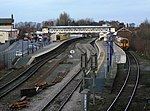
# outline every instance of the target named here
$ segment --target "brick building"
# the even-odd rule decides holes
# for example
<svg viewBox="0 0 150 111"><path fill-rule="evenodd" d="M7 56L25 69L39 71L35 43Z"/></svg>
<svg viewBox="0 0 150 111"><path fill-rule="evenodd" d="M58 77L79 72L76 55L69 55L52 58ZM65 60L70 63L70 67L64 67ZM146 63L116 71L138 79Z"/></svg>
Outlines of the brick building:
<svg viewBox="0 0 150 111"><path fill-rule="evenodd" d="M0 18L0 43L4 43L8 41L12 41L16 39L18 35L18 30L16 29L14 29L14 21L13 16L12 14L11 18Z"/></svg>
<svg viewBox="0 0 150 111"><path fill-rule="evenodd" d="M125 27L122 28L117 31L117 36L128 38L129 42L131 40L132 32L133 31L131 31Z"/></svg>

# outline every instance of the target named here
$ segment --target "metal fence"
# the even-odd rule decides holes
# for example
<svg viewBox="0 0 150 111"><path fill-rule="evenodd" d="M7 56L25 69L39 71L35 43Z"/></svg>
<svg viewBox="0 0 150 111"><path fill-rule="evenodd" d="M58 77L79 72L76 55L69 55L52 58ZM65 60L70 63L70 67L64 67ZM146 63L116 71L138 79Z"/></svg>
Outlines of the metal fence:
<svg viewBox="0 0 150 111"><path fill-rule="evenodd" d="M30 43L26 43L27 47L26 48L21 46L21 45L26 44L21 41L17 41L15 42L11 45L9 47L9 43L4 44L6 45L1 46L0 55L0 69L4 68L8 68L8 69L13 67L13 65L18 59L22 57L26 57L26 56L35 52L41 48L42 48L50 43L48 42L38 43L37 41L35 44L35 42L28 44ZM14 47L18 47L16 46L20 46L20 55L18 55L15 53L19 50L17 49L13 49ZM30 42L29 40L28 42Z"/></svg>
<svg viewBox="0 0 150 111"><path fill-rule="evenodd" d="M5 50L6 49L10 46L10 42L9 41L4 44L0 44L0 52Z"/></svg>
<svg viewBox="0 0 150 111"><path fill-rule="evenodd" d="M0 67L3 68L7 68L5 67L9 68L12 68L12 65L15 59L16 59L15 52L8 51L4 51L0 53Z"/></svg>

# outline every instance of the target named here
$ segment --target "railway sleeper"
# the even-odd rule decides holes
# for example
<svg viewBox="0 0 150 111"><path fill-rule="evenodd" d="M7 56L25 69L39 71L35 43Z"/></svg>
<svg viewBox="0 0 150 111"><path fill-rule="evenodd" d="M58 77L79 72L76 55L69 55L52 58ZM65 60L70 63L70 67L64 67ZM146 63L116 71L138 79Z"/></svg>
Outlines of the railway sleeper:
<svg viewBox="0 0 150 111"><path fill-rule="evenodd" d="M35 85L36 89L38 86L40 89L44 89L48 87L48 83L46 82L39 82L35 83Z"/></svg>
<svg viewBox="0 0 150 111"><path fill-rule="evenodd" d="M13 110L21 109L25 107L27 107L28 100L26 96L23 96L21 99L10 105L9 106L10 109Z"/></svg>

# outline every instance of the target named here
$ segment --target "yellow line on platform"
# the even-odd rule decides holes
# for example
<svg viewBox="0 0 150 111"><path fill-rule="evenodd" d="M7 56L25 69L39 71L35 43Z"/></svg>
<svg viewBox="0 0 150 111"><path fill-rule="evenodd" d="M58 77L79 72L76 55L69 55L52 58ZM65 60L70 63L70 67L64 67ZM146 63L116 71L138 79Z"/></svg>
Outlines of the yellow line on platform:
<svg viewBox="0 0 150 111"><path fill-rule="evenodd" d="M102 41L96 40L96 43L99 49L99 52L100 54L98 58L98 69L96 70L99 70L101 66L104 61L105 54L104 50L101 46L101 43L100 42Z"/></svg>

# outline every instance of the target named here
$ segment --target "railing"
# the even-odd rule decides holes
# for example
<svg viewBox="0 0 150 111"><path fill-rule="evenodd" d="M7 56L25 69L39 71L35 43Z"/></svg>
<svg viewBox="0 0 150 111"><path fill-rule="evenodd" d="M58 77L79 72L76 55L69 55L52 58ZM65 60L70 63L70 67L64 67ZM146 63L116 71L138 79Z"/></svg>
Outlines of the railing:
<svg viewBox="0 0 150 111"><path fill-rule="evenodd" d="M106 33L110 31L111 26L104 27L102 26L55 26L53 27L49 27L49 32L52 33L98 33L102 32Z"/></svg>

